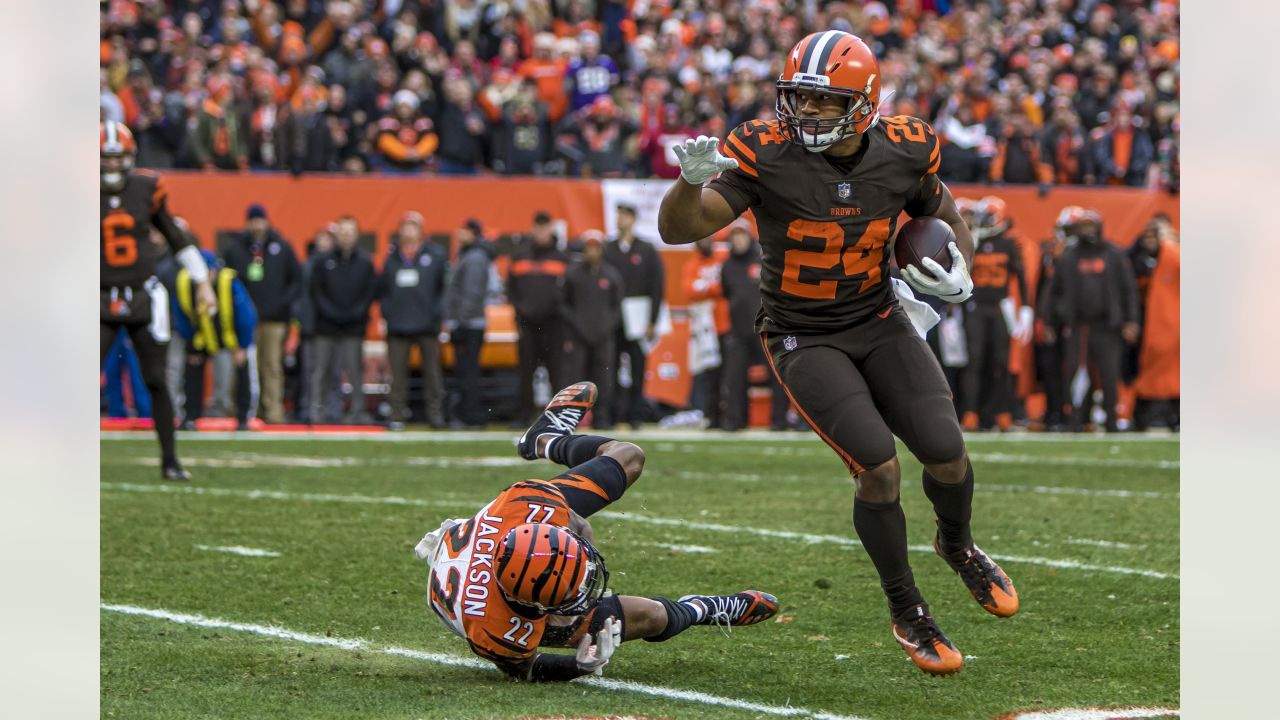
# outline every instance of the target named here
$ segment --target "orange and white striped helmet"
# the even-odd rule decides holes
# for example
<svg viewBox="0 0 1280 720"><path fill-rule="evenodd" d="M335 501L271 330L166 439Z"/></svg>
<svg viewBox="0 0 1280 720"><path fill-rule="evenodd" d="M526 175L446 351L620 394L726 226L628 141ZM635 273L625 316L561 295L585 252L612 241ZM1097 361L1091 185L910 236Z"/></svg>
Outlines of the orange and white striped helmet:
<svg viewBox="0 0 1280 720"><path fill-rule="evenodd" d="M857 36L839 30L829 30L811 34L800 40L788 55L782 72L776 84L777 96L775 112L786 135L790 140L814 152L819 152L848 137L866 132L878 122L878 110L881 94L881 79L877 59L869 47ZM847 98L846 112L840 116L829 118L804 117L800 114L798 96L800 91L819 92Z"/></svg>
<svg viewBox="0 0 1280 720"><path fill-rule="evenodd" d="M125 124L112 120L105 120L100 123L100 173L102 188L116 192L124 186L128 173L132 170L137 147L131 132Z"/></svg>

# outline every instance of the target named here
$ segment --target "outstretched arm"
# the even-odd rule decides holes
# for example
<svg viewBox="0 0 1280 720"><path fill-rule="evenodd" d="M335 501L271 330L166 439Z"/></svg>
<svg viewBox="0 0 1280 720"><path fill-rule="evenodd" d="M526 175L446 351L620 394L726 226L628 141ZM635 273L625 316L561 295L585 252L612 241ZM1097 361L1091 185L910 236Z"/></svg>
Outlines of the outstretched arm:
<svg viewBox="0 0 1280 720"><path fill-rule="evenodd" d="M738 167L738 162L721 154L718 149L718 139L700 136L695 140L688 140L672 147L681 165L681 177L667 190L660 207L658 223L660 235L664 243L671 245L687 244L712 234L729 224L737 215L720 193L703 187L703 183L723 171Z"/></svg>

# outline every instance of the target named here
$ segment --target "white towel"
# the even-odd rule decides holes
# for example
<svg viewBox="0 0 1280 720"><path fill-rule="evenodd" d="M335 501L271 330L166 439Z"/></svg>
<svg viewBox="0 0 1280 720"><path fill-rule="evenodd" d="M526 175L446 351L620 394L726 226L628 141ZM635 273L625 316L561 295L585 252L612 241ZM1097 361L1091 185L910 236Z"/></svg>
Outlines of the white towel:
<svg viewBox="0 0 1280 720"><path fill-rule="evenodd" d="M443 521L439 528L425 535L415 546L415 554L421 560L427 561L430 566L434 567L436 552L443 539L443 535L456 525L467 522L468 518L454 518Z"/></svg>
<svg viewBox="0 0 1280 720"><path fill-rule="evenodd" d="M892 278L892 285L900 303L906 312L910 320L922 339L926 337L927 333L938 323L940 318L937 312L926 303L916 298L911 288L903 281L897 278Z"/></svg>

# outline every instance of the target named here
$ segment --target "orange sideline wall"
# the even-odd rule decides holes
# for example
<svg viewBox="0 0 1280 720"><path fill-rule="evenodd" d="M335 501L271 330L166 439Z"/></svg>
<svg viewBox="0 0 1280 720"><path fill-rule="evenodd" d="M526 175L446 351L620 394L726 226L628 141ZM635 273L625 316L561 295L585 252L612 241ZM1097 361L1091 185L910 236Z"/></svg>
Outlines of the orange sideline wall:
<svg viewBox="0 0 1280 720"><path fill-rule="evenodd" d="M606 228L602 183L596 180L479 178L306 176L298 179L283 175L165 172L172 211L185 217L206 246L211 246L216 231L242 229L247 206L255 202L264 205L274 226L301 251L314 232L344 213L355 215L364 230L375 232L378 241L377 264L381 264L387 239L405 212L413 209L425 215L427 231L454 231L467 217L477 217L490 235L526 231L536 210L544 210L566 223L567 232L574 236L590 228ZM1134 189L1056 188L1042 199L1033 187L956 186L951 188L955 196L977 198L993 193L1006 200L1018 234L1035 242L1050 235L1056 215L1064 205L1076 204L1098 208L1105 220L1108 239L1127 246L1156 211L1166 212L1179 225L1178 197ZM674 307L685 304L679 281L684 252L666 253L668 300ZM667 181L652 181L652 191L660 197Z"/></svg>
<svg viewBox="0 0 1280 720"><path fill-rule="evenodd" d="M657 203L670 181L613 181L525 178L353 177L338 175L291 176L166 171L172 211L186 218L205 246L212 247L216 232L243 229L246 208L253 203L263 204L273 225L302 253L315 232L341 215L354 214L364 231L376 234L375 264L382 265L388 239L407 210L416 210L424 216L428 233L451 232L470 216L479 219L489 236L526 231L535 212L546 209L571 237L591 228L612 229L613 208L606 207L606 196L625 197L639 206L641 235L657 242L652 226ZM1167 213L1177 227L1181 223L1178 197L1139 189L1061 187L1041 198L1035 187L956 185L950 187L955 196L977 199L992 194L1005 199L1014 224L1013 232L1025 240L1023 247L1028 286L1033 293L1038 273L1039 241L1049 237L1058 212L1067 204L1097 208L1103 217L1105 237L1122 246L1128 246L1156 212ZM654 348L654 365L663 377L647 377L646 394L678 405L687 396L689 379L683 369L688 329L678 317L672 332ZM658 243L666 268L667 303L678 308L687 304L680 282L689 247L669 248ZM1022 347L1013 356L1023 362L1031 362L1031 347ZM1030 373L1023 373L1022 394L1031 391ZM505 273L505 258L498 259L499 271ZM605 182L612 183L613 194L605 191ZM377 322L371 324L371 336L376 333Z"/></svg>

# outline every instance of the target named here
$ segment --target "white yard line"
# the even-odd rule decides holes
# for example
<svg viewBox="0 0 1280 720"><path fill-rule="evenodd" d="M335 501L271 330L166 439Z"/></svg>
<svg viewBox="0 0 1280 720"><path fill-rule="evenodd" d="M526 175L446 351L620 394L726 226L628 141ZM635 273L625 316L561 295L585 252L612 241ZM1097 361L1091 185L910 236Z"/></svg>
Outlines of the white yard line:
<svg viewBox="0 0 1280 720"><path fill-rule="evenodd" d="M1117 458L1060 457L998 453L970 452L969 457L978 463L1001 464L1070 466L1173 470L1180 469L1180 460L1144 460Z"/></svg>
<svg viewBox="0 0 1280 720"><path fill-rule="evenodd" d="M634 513L625 513L605 510L595 515L616 519L655 525L680 527L737 534L745 533L766 537L799 541L808 544L831 544L845 546L862 546L858 540L844 536L820 535L798 532L700 522L681 519L650 516ZM988 551L991 556L1004 561L1071 569L1149 577L1157 579L1180 579L1176 575L1145 569L1098 565L1069 560L1010 555ZM925 545L912 545L907 548L913 552L934 554L933 547Z"/></svg>
<svg viewBox="0 0 1280 720"><path fill-rule="evenodd" d="M311 433L259 431L249 432L199 432L183 434L182 442L231 441L237 442L284 441L312 442L319 440L401 443L406 442L490 442L515 439L521 431L507 430L487 431L413 431L390 433L331 432ZM664 440L684 442L755 442L765 440L775 443L819 442L812 432L776 432L761 430L730 432L706 430L668 430L653 429L636 431L611 431L606 435L623 440ZM967 444L1052 442L1056 443L1117 444L1137 442L1179 443L1180 435L1164 432L1126 433L1117 435L1058 433L965 434ZM101 431L99 439L154 442L154 435L149 431Z"/></svg>
<svg viewBox="0 0 1280 720"><path fill-rule="evenodd" d="M528 462L518 457L489 456L469 457L431 457L373 458L342 456L319 457L233 452L216 456L184 455L182 460L185 465L200 467L251 469L266 467L332 468L341 467L427 467L446 468L509 467L521 465ZM103 464L120 464L150 466L158 466L160 462L158 458L147 456L104 461Z"/></svg>
<svg viewBox="0 0 1280 720"><path fill-rule="evenodd" d="M193 494L290 501L318 501L438 507L475 507L477 503L459 500L431 500L397 497L383 497L252 490L197 486L151 485L123 483L100 483L103 490L181 494ZM832 544L846 546L860 546L859 541L847 537L700 522L690 520L602 510L595 516L662 526L671 526L735 534L749 534L765 537L794 540L810 544ZM1015 556L991 552L992 556L1006 561L1053 567L1177 580L1179 576L1145 569L1088 564L1075 561L1033 557ZM914 552L933 553L931 546L908 546Z"/></svg>
<svg viewBox="0 0 1280 720"><path fill-rule="evenodd" d="M493 665L475 658L423 651L400 647L374 645L362 639L347 639L309 634L277 627L235 622L166 610L104 603L100 605L102 611L155 618L175 623L213 629L229 630L313 645L327 646L347 650L359 650L399 656L441 665L496 671ZM705 705L733 708L770 716L812 718L816 720L863 720L853 716L843 716L805 708L775 706L699 692L613 679L591 677L574 682L605 690L628 692Z"/></svg>
<svg viewBox="0 0 1280 720"><path fill-rule="evenodd" d="M295 493L275 491L181 485L158 485L104 482L99 485L102 490L170 494L188 494L243 498L252 500L265 499L288 501L338 502L361 504L379 504L427 507L464 507L478 509L476 502L460 500L429 500L413 498L315 493Z"/></svg>
<svg viewBox="0 0 1280 720"><path fill-rule="evenodd" d="M218 546L196 545L196 549L204 551L219 552L249 557L280 557L281 553L273 551L239 546Z"/></svg>
<svg viewBox="0 0 1280 720"><path fill-rule="evenodd" d="M981 482L975 482L975 489L979 491L1010 492L1055 495L1071 495L1091 497L1152 498L1179 498L1178 492L1148 491L1102 488L1085 488L1070 486L1035 486ZM653 474L691 480L724 480L744 482L767 482L822 481L852 485L852 478L846 475L824 475L733 473L694 471L677 471L670 474L651 470Z"/></svg>
<svg viewBox="0 0 1280 720"><path fill-rule="evenodd" d="M663 548L674 551L695 554L711 554L719 551L715 548L697 545L690 545L650 542L635 543L644 546Z"/></svg>
<svg viewBox="0 0 1280 720"><path fill-rule="evenodd" d="M1114 549L1135 549L1139 550L1146 549L1148 545L1137 545L1120 542L1102 540L1075 538L1070 538L1064 541L1067 544L1093 546Z"/></svg>
<svg viewBox="0 0 1280 720"><path fill-rule="evenodd" d="M1176 708L1131 707L1110 709L1102 708L1068 708L1019 712L1001 716L1002 720L1125 720L1147 718L1159 718L1171 716L1180 717L1180 710Z"/></svg>

